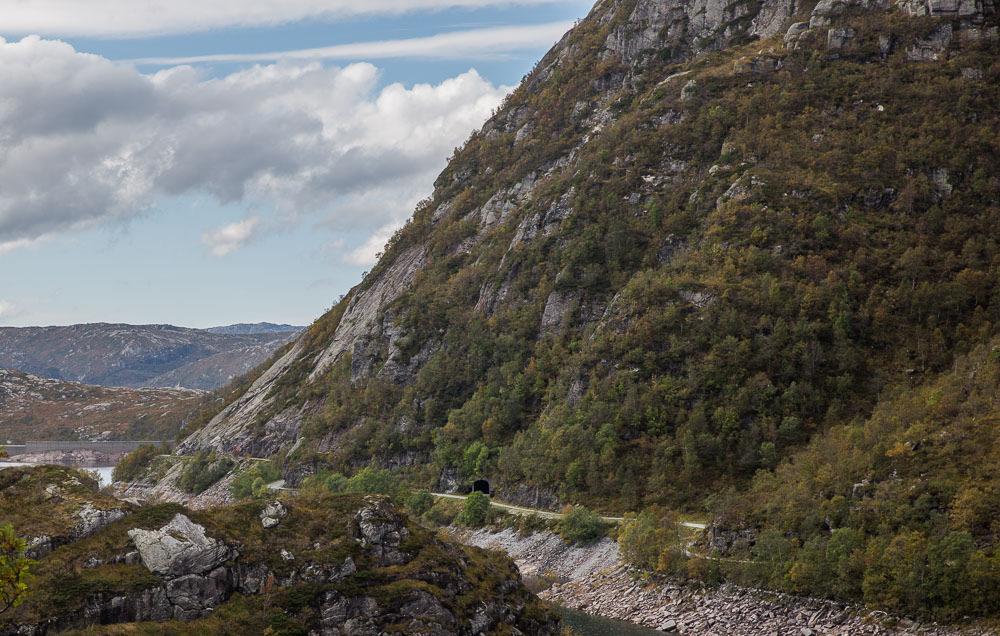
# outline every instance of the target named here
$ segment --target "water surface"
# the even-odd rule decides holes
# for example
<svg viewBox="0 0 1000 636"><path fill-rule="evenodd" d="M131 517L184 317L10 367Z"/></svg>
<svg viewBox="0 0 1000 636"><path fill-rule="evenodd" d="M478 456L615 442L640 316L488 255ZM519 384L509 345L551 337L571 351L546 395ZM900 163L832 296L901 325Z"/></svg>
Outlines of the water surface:
<svg viewBox="0 0 1000 636"><path fill-rule="evenodd" d="M631 623L594 616L580 611L559 606L558 610L562 617L564 625L570 627L576 636L664 636L664 632L636 625Z"/></svg>
<svg viewBox="0 0 1000 636"><path fill-rule="evenodd" d="M112 480L112 474L114 467L74 467L80 470L85 471L94 475L98 480L101 487L109 485ZM0 469L25 466L33 466L38 464L19 462L0 462Z"/></svg>

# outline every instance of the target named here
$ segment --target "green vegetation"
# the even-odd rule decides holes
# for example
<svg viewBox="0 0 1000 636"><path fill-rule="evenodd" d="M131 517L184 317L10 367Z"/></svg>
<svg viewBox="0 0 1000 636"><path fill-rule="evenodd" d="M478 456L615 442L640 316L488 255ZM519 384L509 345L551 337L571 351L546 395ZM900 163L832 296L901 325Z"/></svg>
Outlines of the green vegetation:
<svg viewBox="0 0 1000 636"><path fill-rule="evenodd" d="M263 497L269 494L267 485L281 479L281 472L279 466L272 461L254 462L251 467L239 473L230 484L230 491L233 497L238 500Z"/></svg>
<svg viewBox="0 0 1000 636"><path fill-rule="evenodd" d="M563 510L564 515L557 524L558 533L568 542L582 544L591 543L605 536L608 529L607 525L597 513L583 506L569 506Z"/></svg>
<svg viewBox="0 0 1000 636"><path fill-rule="evenodd" d="M479 527L484 525L488 522L491 505L490 497L484 493L480 492L472 492L466 498L463 505L462 511L458 516L456 520L460 524L472 527Z"/></svg>
<svg viewBox="0 0 1000 636"><path fill-rule="evenodd" d="M416 517L420 517L426 513L434 504L434 498L427 490L413 490L406 499L406 507L409 512Z"/></svg>
<svg viewBox="0 0 1000 636"><path fill-rule="evenodd" d="M302 356L274 390L274 413L291 405L311 405L301 431L306 441L290 459L349 475L360 464L400 465L399 458L427 458L399 472L409 484L431 488L443 474L467 481L481 475L608 511L641 510L621 530L622 549L645 567L715 580L718 576L940 619L997 613L999 485L996 481L997 382L988 372L976 371L973 386L955 367L994 365L989 344L1000 326L1000 137L1000 42L969 37L937 63L913 63L906 50L941 23L936 18L910 19L896 11L844 16L858 37L834 56L817 30L790 51L777 39L709 53L682 63L669 50L636 73L601 53L610 32L635 6L626 0L609 21L586 20L563 42L574 54L548 56L485 129L463 146L365 281L308 331ZM399 260L422 251L426 264L379 318L393 327L393 342L353 350L313 383L306 380L319 351L328 345L348 304ZM661 508L712 514L721 532L738 537L719 559L685 558L685 539L674 534ZM479 210L491 199L505 208L505 220L484 230ZM351 378L352 356L369 355L373 375ZM629 90L598 95L594 84L622 77ZM771 72L749 72L748 58L781 59ZM461 513L462 522L484 523L487 512ZM435 503L425 515L445 519L449 508ZM532 239L516 240L551 217ZM333 490L347 490L346 477L336 477Z"/></svg>
<svg viewBox="0 0 1000 636"><path fill-rule="evenodd" d="M139 478L145 474L157 456L168 452L167 447L158 447L154 445L143 445L122 457L114 468L113 479L117 481L130 482Z"/></svg>
<svg viewBox="0 0 1000 636"><path fill-rule="evenodd" d="M390 614L413 599L417 591L432 594L460 621L470 621L483 604L503 597L526 608L515 625L526 633L536 633L538 620L550 620L550 613L522 588L511 589L508 582L518 580L512 561L497 554L444 542L419 525L405 520L408 537L399 548L407 555L405 563L385 566L377 550L369 550L352 537L352 521L365 501L363 495L336 495L323 491L282 499L288 513L277 527L265 529L259 521L264 502L253 500L203 511L187 510L177 504L163 504L133 509L126 517L81 540L63 534L63 544L33 565L29 591L19 606L0 616L0 631L7 632L14 626L56 620L69 627L99 600L136 594L164 585L164 579L150 573L144 566L115 563L115 557L135 549L127 532L133 528L159 528L180 512L206 528L207 535L240 547L239 564L252 568L264 567L280 581L305 563L322 568L339 568L349 556L357 571L329 583L296 583L286 587L270 584L260 596L237 596L216 608L210 616L186 623L178 621L86 627L76 633L93 634L131 633L150 634L185 634L228 633L237 628L252 633L303 634L318 630L323 595L334 590L348 596L367 595L377 600L380 612ZM37 508L38 518L62 518L69 499L75 512L86 500L103 509L106 497L92 484L82 484L76 471L52 466L27 470L13 469L0 472L0 505ZM15 533L34 535L38 528L32 517L21 517L14 522ZM61 489L64 498L45 497L46 488L54 484ZM295 562L286 561L281 555L283 549L295 554ZM23 551L23 542L18 542L15 552Z"/></svg>
<svg viewBox="0 0 1000 636"><path fill-rule="evenodd" d="M913 614L925 614L940 620L953 620L968 615L991 615L1000 612L1000 551L996 550L1000 527L1000 476L996 471L1000 456L1000 338L957 360L953 369L933 380L883 399L869 419L835 427L817 437L791 461L756 476L746 499L733 502L722 511L724 520L732 525L758 527L761 531L750 555L763 564L734 572L732 576L794 591L852 600Z"/></svg>
<svg viewBox="0 0 1000 636"><path fill-rule="evenodd" d="M24 540L18 537L10 524L0 524L0 615L20 604L28 590L28 581L30 561L25 556L26 545Z"/></svg>
<svg viewBox="0 0 1000 636"><path fill-rule="evenodd" d="M216 483L227 474L234 464L231 459L224 457L218 457L214 451L203 450L197 453L190 458L177 481L177 485L186 492L193 494L200 494Z"/></svg>

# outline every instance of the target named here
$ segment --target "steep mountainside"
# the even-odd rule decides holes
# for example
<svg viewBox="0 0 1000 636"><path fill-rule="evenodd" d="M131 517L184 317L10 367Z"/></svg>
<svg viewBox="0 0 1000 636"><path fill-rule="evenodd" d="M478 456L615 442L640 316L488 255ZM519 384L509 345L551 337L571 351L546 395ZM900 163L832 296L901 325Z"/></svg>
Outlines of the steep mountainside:
<svg viewBox="0 0 1000 636"><path fill-rule="evenodd" d="M0 441L49 440L153 439L172 440L182 426L200 407L205 398L197 391L172 389L136 389L101 387L41 378L27 374L0 369Z"/></svg>
<svg viewBox="0 0 1000 636"><path fill-rule="evenodd" d="M922 392L999 331L1000 63L996 5L990 0L699 1L603 0L537 66L497 114L456 153L426 200L359 286L315 324L242 395L181 445L182 453L211 448L232 454L278 455L291 482L316 469L351 471L374 460L435 488L452 488L486 475L506 498L547 505L576 500L619 512L656 504L711 510L754 533L773 522L773 507L742 514L737 506L756 473L793 470L832 429L863 425L882 396ZM934 496L915 503L873 486L871 497L893 521L862 527L847 551L875 576L877 565L858 556L901 533L923 533L925 552L906 552L918 561L953 529L945 520L972 477L933 472ZM995 567L996 528L960 539L970 550ZM785 527L790 542L774 571L790 565L816 526ZM949 601L908 596L898 602L904 611L928 611ZM872 580L872 602L891 605L875 588L918 574L894 572ZM827 497L849 510L851 494L838 489L809 494L818 508ZM823 593L819 575L798 578L797 591ZM813 520L828 533L846 519L821 512ZM925 435L943 434L948 419L932 419ZM981 492L991 492L997 476L988 472ZM895 478L880 465L868 479ZM837 591L855 600L870 590Z"/></svg>
<svg viewBox="0 0 1000 636"><path fill-rule="evenodd" d="M384 498L352 496L301 497L194 512L174 504L135 507L102 494L92 479L71 469L46 468L0 470L0 521L11 523L19 535L28 538L29 556L36 559L23 605L0 615L0 635L80 632L88 634L364 634L397 633L435 635L556 634L557 621L522 584L514 564L504 556L443 541L399 513Z"/></svg>
<svg viewBox="0 0 1000 636"><path fill-rule="evenodd" d="M0 328L0 368L10 368L46 377L106 386L147 387L179 387L208 390L216 388L251 370L269 357L271 353L293 337L300 328L264 323L257 325L236 325L205 330L190 329L163 325L138 326L104 323L58 327Z"/></svg>

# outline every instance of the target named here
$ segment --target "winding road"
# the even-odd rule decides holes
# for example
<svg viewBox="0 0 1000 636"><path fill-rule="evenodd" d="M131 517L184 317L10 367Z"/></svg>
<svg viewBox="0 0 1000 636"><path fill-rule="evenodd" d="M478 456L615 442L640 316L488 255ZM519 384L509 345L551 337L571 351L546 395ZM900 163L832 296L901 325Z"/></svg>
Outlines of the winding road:
<svg viewBox="0 0 1000 636"><path fill-rule="evenodd" d="M546 519L560 519L564 517L564 513L555 512L544 510L512 505L504 503L491 499L491 505L496 508L504 510L516 514L526 516L534 515ZM679 521L679 525L690 529L699 530L706 530L707 524L688 521ZM436 498L460 500L465 500L468 495L461 495L442 493L430 493ZM602 521L615 524L622 522L624 518L619 516L601 516Z"/></svg>

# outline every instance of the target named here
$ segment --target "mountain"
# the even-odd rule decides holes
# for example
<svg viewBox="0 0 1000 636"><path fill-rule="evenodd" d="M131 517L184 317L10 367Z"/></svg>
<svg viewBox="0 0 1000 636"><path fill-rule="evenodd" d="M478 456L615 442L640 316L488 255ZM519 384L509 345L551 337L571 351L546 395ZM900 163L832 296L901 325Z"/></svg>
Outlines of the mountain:
<svg viewBox="0 0 1000 636"><path fill-rule="evenodd" d="M204 398L202 393L189 390L167 389L139 389L100 387L42 378L19 372L0 369L0 442L34 440L144 440L153 439L172 440L184 422L200 408Z"/></svg>
<svg viewBox="0 0 1000 636"><path fill-rule="evenodd" d="M210 333L234 335L262 334L279 333L292 333L300 331L305 327L285 324L278 324L263 322L261 323L243 323L225 326L208 328L204 330Z"/></svg>
<svg viewBox="0 0 1000 636"><path fill-rule="evenodd" d="M44 377L105 386L142 387L178 387L207 390L219 387L254 368L295 335L295 328L265 324L222 327L218 332L161 325L132 325L100 323L57 327L0 328L0 368L15 369Z"/></svg>
<svg viewBox="0 0 1000 636"><path fill-rule="evenodd" d="M667 506L713 515L710 549L733 556L732 561L695 561L684 576L726 578L944 619L1000 612L997 496L1000 480L989 453L970 442L990 439L1000 413L985 397L963 412L961 379L948 375L976 360L988 363L1000 316L1000 137L1000 51L996 5L990 0L763 0L758 2L603 0L544 57L494 116L453 157L434 188L361 283L311 327L237 398L178 447L183 454L206 450L279 459L290 484L315 471L351 472L375 462L427 487L453 490L484 476L504 499L551 507L575 501L615 513ZM975 395L998 390L996 374L985 373ZM884 429L895 443L887 449L871 440ZM967 471L949 469L949 459L960 456Z"/></svg>

